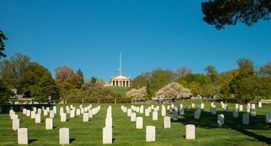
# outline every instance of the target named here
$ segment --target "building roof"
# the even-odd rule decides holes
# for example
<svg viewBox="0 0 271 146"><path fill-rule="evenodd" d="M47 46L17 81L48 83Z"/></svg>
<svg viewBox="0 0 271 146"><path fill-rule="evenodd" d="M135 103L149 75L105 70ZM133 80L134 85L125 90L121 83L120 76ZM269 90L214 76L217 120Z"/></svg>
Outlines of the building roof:
<svg viewBox="0 0 271 146"><path fill-rule="evenodd" d="M118 75L116 76L111 78L111 80L114 79L131 79L129 77L122 75Z"/></svg>

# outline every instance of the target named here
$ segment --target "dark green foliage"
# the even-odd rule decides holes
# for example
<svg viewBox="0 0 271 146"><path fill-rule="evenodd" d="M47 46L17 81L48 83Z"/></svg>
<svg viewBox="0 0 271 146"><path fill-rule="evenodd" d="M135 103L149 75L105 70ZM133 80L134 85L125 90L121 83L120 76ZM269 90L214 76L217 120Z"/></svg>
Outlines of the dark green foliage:
<svg viewBox="0 0 271 146"><path fill-rule="evenodd" d="M97 80L97 78L95 77L91 77L90 83L91 82L93 84L95 84Z"/></svg>
<svg viewBox="0 0 271 146"><path fill-rule="evenodd" d="M259 73L260 76L270 76L271 74L271 62L269 62L267 63L260 68Z"/></svg>
<svg viewBox="0 0 271 146"><path fill-rule="evenodd" d="M47 101L49 96L53 97L52 98L52 100L58 100L59 98L59 90L56 85L55 82L51 76L51 74L46 74L48 75L44 75L40 82L38 86L37 95L36 93L35 100L38 101L43 101L41 102Z"/></svg>
<svg viewBox="0 0 271 146"><path fill-rule="evenodd" d="M132 82L131 87L134 88L139 89L139 88L148 86L147 90L148 94L148 96L152 96L155 92L169 83L175 81L177 77L177 74L168 69L166 70L160 69L162 68L157 68L157 69L150 72L143 73L135 78Z"/></svg>
<svg viewBox="0 0 271 146"><path fill-rule="evenodd" d="M208 76L210 76L211 79L214 86L218 85L217 84L218 77L218 73L214 66L209 65L203 70L205 70Z"/></svg>
<svg viewBox="0 0 271 146"><path fill-rule="evenodd" d="M78 71L76 73L80 75L82 79L81 82L83 85L84 81L84 76L82 71L80 70L82 69L78 69Z"/></svg>
<svg viewBox="0 0 271 146"><path fill-rule="evenodd" d="M5 49L5 43L2 41L8 39L2 31L0 29L0 59L2 57L6 57L6 53L5 55L2 51L6 50Z"/></svg>
<svg viewBox="0 0 271 146"><path fill-rule="evenodd" d="M139 75L135 78L132 80L131 87L134 88L138 89L147 85L147 79L146 74L143 74Z"/></svg>
<svg viewBox="0 0 271 146"><path fill-rule="evenodd" d="M10 89L17 89L18 94L22 94L22 93L26 96L34 96L36 93L37 88L39 83L41 79L44 75L49 73L48 69L47 69L35 62L31 62L29 57L26 56L21 54L14 54L16 55L10 57L10 60L3 60L0 64L0 77L1 75L3 81L7 86Z"/></svg>
<svg viewBox="0 0 271 146"><path fill-rule="evenodd" d="M271 1L269 0L210 0L207 2L202 2L202 12L204 15L203 20L208 23L208 24L213 25L218 29L224 29L226 24L227 25L234 25L238 23L239 22L246 24L249 26L253 24L253 23L257 23L260 20L268 20L270 19L271 9Z"/></svg>
<svg viewBox="0 0 271 146"><path fill-rule="evenodd" d="M147 96L148 98L152 97L153 94L152 93L150 88L150 84L148 80L147 82L146 91L147 92Z"/></svg>
<svg viewBox="0 0 271 146"><path fill-rule="evenodd" d="M4 81L0 80L0 103L7 103L8 102L10 97L12 94L12 93L6 86L3 82Z"/></svg>

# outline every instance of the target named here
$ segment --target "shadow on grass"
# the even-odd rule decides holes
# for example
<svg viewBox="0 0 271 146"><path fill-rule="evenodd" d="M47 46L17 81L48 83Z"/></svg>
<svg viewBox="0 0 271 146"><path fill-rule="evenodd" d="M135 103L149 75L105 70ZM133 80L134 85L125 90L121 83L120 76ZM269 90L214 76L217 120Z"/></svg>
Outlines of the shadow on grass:
<svg viewBox="0 0 271 146"><path fill-rule="evenodd" d="M74 140L75 142L75 138L70 138L70 145Z"/></svg>
<svg viewBox="0 0 271 146"><path fill-rule="evenodd" d="M36 139L29 139L29 144L33 143L34 142L38 140Z"/></svg>
<svg viewBox="0 0 271 146"><path fill-rule="evenodd" d="M237 118L233 118L232 112L230 112L218 111L216 115L212 115L210 112L202 111L201 112L200 119L195 121L194 116L194 110L190 110L189 112L185 112L185 115L181 117L178 121L171 121L174 122L180 122L184 124L185 125L189 124L193 124L197 127L209 129L214 128L227 128L238 131L239 132L246 135L254 138L260 141L264 142L268 144L271 144L271 138L248 131L249 129L254 130L267 130L271 129L271 125L264 122L265 116L263 115L258 115L255 117L250 117L249 121L249 125L243 125L242 122L242 112L239 112L239 117ZM224 125L220 126L218 126L217 121L217 115L220 114L224 114L225 118L224 121Z"/></svg>
<svg viewBox="0 0 271 146"><path fill-rule="evenodd" d="M10 107L13 107L13 110L16 112L22 111L20 109L22 105L24 108L31 109L32 105L34 107L41 108L43 105L46 109L46 107L51 107L55 105L49 104L18 104L14 105L0 105L2 108L2 112L0 114L4 114L9 113Z"/></svg>

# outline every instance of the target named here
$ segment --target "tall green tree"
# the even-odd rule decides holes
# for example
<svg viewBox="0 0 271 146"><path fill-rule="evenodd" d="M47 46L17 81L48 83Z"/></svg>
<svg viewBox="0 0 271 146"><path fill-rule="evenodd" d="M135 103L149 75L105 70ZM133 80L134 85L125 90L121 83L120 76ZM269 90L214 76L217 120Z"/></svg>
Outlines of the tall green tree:
<svg viewBox="0 0 271 146"><path fill-rule="evenodd" d="M58 100L59 98L59 90L55 83L54 79L52 78L51 74L46 74L48 75L43 76L38 86L37 94L36 95L34 99L37 101L43 102L47 101L49 96L53 97L52 98L52 100Z"/></svg>
<svg viewBox="0 0 271 146"><path fill-rule="evenodd" d="M269 76L271 75L271 62L269 62L264 65L262 66L261 67L259 71L260 76L266 76L264 77Z"/></svg>
<svg viewBox="0 0 271 146"><path fill-rule="evenodd" d="M204 69L208 76L210 76L211 79L214 86L218 85L217 84L218 77L218 73L214 66L209 65Z"/></svg>
<svg viewBox="0 0 271 146"><path fill-rule="evenodd" d="M270 20L271 8L271 1L269 0L210 0L206 2L202 2L201 7L202 5L202 12L204 15L203 20L209 24L215 26L215 28L220 29L224 29L226 25L235 25L240 22L250 26L254 23L256 23L260 20Z"/></svg>
<svg viewBox="0 0 271 146"><path fill-rule="evenodd" d="M143 74L138 75L137 77L132 80L131 87L134 88L138 89L143 87L147 85L147 79L146 75L142 73Z"/></svg>
<svg viewBox="0 0 271 146"><path fill-rule="evenodd" d="M3 104L8 103L9 99L12 94L12 93L6 86L2 80L0 80L0 103L5 103Z"/></svg>
<svg viewBox="0 0 271 146"><path fill-rule="evenodd" d="M80 74L78 75L82 78L81 82L83 85L84 81L84 77L83 73L80 68L79 68L77 72L75 73Z"/></svg>
<svg viewBox="0 0 271 146"><path fill-rule="evenodd" d="M3 57L7 57L5 56L7 55L2 52L5 50L5 44L3 40L7 40L9 38L7 37L6 36L0 29L0 58Z"/></svg>
<svg viewBox="0 0 271 146"><path fill-rule="evenodd" d="M26 96L34 96L37 89L37 87L41 79L45 74L49 73L48 69L47 69L36 62L31 62L29 57L25 55L20 54L16 54L13 56L11 56L9 60L7 59L3 60L0 64L0 75L2 79L2 81L6 84L9 89L17 89L18 94L23 94Z"/></svg>

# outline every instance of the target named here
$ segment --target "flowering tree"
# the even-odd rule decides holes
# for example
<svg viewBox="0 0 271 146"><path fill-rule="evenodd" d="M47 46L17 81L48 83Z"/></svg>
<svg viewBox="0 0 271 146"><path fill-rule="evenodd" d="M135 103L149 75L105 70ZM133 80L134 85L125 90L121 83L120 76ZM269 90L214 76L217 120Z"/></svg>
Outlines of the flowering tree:
<svg viewBox="0 0 271 146"><path fill-rule="evenodd" d="M181 85L179 83L173 82L174 83L170 83L165 86L157 91L155 95L156 98L166 99L179 98L183 98L188 97L192 95L191 91L189 89L185 88Z"/></svg>
<svg viewBox="0 0 271 146"><path fill-rule="evenodd" d="M135 101L136 100L142 100L148 95L147 92L146 87L143 87L139 89L133 89L129 90L126 94L126 96L131 98Z"/></svg>

